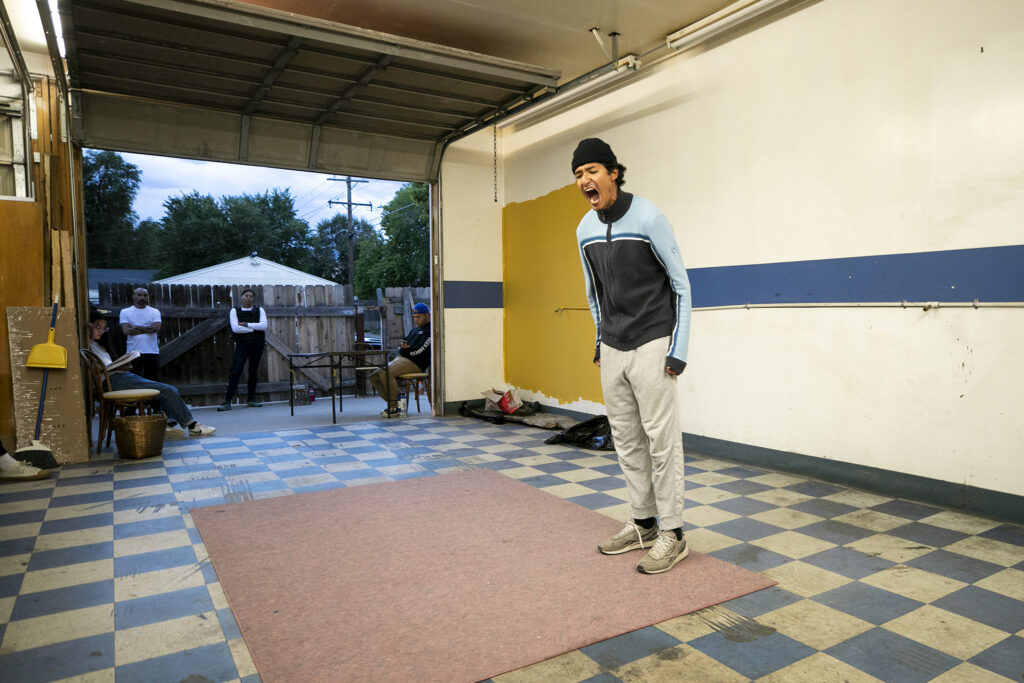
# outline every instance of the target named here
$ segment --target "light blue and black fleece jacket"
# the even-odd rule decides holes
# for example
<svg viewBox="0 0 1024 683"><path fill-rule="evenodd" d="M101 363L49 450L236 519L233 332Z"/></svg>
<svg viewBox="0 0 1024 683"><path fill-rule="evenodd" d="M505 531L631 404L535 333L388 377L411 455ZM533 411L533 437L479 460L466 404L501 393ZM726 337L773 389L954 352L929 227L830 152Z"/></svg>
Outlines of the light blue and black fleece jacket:
<svg viewBox="0 0 1024 683"><path fill-rule="evenodd" d="M589 211L578 224L577 234L589 305L596 326L595 360L599 358L601 341L615 349L629 351L655 339L668 336L671 340L666 365L679 373L686 367L691 311L691 294L689 282L672 228L667 219L651 202L620 190L617 201L606 211Z"/></svg>

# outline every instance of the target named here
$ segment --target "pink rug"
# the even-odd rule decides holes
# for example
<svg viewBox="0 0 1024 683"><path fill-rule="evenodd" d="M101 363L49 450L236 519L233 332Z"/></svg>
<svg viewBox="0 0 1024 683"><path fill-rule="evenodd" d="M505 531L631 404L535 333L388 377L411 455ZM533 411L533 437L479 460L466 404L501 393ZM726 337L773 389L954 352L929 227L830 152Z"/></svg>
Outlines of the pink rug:
<svg viewBox="0 0 1024 683"><path fill-rule="evenodd" d="M478 681L773 585L774 581L696 552L668 573L648 577L634 570L643 550L610 557L599 554L595 545L621 528L621 523L487 469L195 509L191 512L263 681Z"/></svg>

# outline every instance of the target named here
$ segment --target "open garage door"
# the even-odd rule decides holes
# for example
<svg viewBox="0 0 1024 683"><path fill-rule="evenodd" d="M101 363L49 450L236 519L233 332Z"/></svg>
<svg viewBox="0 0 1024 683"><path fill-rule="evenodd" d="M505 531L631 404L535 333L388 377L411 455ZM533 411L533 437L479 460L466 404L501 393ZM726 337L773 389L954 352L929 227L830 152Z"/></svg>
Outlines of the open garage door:
<svg viewBox="0 0 1024 683"><path fill-rule="evenodd" d="M435 180L444 143L473 131L558 84L557 71L229 0L61 0L59 5L65 40L77 142L87 147L410 181Z"/></svg>

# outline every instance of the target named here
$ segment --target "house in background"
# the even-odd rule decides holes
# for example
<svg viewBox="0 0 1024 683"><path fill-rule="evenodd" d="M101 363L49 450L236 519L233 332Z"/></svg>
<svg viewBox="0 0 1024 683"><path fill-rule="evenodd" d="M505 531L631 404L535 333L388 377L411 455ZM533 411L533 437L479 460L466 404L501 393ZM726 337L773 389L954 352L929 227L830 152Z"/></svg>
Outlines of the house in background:
<svg viewBox="0 0 1024 683"><path fill-rule="evenodd" d="M266 259L257 257L254 252L253 256L240 258L193 271L154 281L159 284L204 285L235 285L239 284L262 285L289 285L300 286L317 285L334 286L336 283Z"/></svg>

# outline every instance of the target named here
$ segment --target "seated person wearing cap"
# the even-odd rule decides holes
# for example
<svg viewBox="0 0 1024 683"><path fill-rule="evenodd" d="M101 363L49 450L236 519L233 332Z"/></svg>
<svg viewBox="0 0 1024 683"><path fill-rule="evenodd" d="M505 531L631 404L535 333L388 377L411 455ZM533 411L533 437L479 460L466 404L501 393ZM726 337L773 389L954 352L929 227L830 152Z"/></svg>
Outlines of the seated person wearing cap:
<svg viewBox="0 0 1024 683"><path fill-rule="evenodd" d="M169 418L174 420L185 428L191 436L208 436L215 432L216 428L204 425L196 421L176 388L170 385L152 381L129 372L116 369L109 372L111 389L115 391L131 389L155 389L159 391L158 401L160 409ZM101 341L107 330L107 322L98 311L92 311L90 315L89 332L90 341L89 350L98 357L105 367L113 363L111 354ZM167 436L171 438L179 438L184 435L180 428L168 428Z"/></svg>
<svg viewBox="0 0 1024 683"><path fill-rule="evenodd" d="M402 412L398 405L398 394L397 377L407 374L425 372L430 363L431 356L430 311L426 304L418 303L412 307L412 315L415 326L404 338L399 349L399 356L389 363L387 373L382 369L375 371L369 379L377 391L387 402L387 409L381 412L381 417L402 417Z"/></svg>

